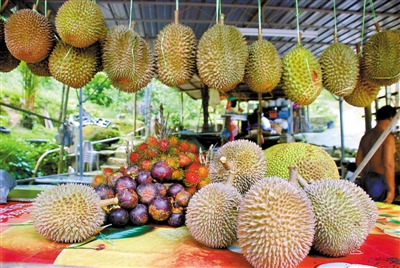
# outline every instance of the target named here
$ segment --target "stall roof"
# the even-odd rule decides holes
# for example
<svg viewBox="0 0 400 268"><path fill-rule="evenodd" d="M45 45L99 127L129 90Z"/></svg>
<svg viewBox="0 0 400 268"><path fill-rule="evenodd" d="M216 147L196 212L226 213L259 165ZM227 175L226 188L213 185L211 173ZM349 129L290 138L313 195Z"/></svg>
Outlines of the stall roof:
<svg viewBox="0 0 400 268"><path fill-rule="evenodd" d="M333 41L333 33L336 26L339 42L349 45L355 49L356 44L361 42L365 43L368 38L376 32L375 21L384 29L393 30L400 30L400 4L398 0L318 0L260 0L262 28L283 29L297 29L297 16L300 30L310 30L319 32L317 38L302 38L302 44L318 57ZM136 23L135 30L141 36L147 40L152 48L157 35L163 27L174 21L174 12L177 8L177 1L167 0L152 1L134 0L97 0L96 3L100 6L108 28L123 24L128 26L130 18ZM201 0L179 0L179 22L192 28L198 40L204 32L216 23L216 2L222 2L221 11L225 16L225 24L240 27L258 28L258 0L225 0L221 1ZM282 57L297 45L297 37L278 37L266 36L265 39L273 43ZM202 98L198 91L203 85L195 75L190 84L178 88L195 99ZM66 1L60 0L39 1L39 12L44 13L46 7L53 12L52 21L58 9ZM38 0L10 0L4 15L10 14L10 9L16 6L20 8L30 8ZM245 84L241 84L231 92L237 93L248 93L247 98L254 96L250 92ZM249 43L255 41L257 37L245 36ZM282 90L276 89L273 94L278 95L282 94ZM336 2L336 16L334 16L333 2ZM298 14L296 10L296 1L298 2ZM133 3L131 15L130 10L131 3ZM264 94L266 98L269 94Z"/></svg>

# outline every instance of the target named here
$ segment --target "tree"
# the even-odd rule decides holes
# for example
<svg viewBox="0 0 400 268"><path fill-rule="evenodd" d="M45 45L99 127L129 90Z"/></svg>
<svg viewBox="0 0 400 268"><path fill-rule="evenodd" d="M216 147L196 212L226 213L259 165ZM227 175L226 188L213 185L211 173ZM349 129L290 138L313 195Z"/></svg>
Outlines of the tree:
<svg viewBox="0 0 400 268"><path fill-rule="evenodd" d="M35 112L34 111L35 98L38 85L40 81L39 77L33 74L30 70L25 62L21 61L21 63L19 66L19 71L21 72L22 76L22 83L24 94L24 108L25 108L31 112Z"/></svg>

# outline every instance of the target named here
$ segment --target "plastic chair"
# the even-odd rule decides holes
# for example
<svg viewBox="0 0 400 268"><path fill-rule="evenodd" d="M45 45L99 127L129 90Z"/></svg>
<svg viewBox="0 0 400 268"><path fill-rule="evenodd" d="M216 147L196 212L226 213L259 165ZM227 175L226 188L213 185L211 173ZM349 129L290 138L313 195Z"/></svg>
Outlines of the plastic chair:
<svg viewBox="0 0 400 268"><path fill-rule="evenodd" d="M86 163L88 166L88 171L92 171L93 165L93 163L96 163L96 170L99 170L99 153L93 149L93 146L91 142L89 141L84 141L83 144L83 164L85 169Z"/></svg>

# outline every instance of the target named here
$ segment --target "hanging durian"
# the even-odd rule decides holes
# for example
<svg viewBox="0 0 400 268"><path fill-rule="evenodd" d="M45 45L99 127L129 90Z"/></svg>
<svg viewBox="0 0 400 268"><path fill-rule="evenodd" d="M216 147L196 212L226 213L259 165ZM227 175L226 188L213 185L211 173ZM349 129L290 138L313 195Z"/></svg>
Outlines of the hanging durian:
<svg viewBox="0 0 400 268"><path fill-rule="evenodd" d="M51 74L49 68L49 55L44 59L40 61L33 63L27 63L27 66L34 75L39 76L43 76L47 77L51 76Z"/></svg>
<svg viewBox="0 0 400 268"><path fill-rule="evenodd" d="M119 25L111 29L108 33L104 42L102 59L104 70L107 74L113 86L120 90L127 92L136 92L147 86L153 77L155 72L154 67L154 62L150 47L148 45L134 30L123 25Z"/></svg>
<svg viewBox="0 0 400 268"><path fill-rule="evenodd" d="M55 24L59 35L64 42L74 47L83 48L90 46L100 39L103 34L104 36L104 18L100 8L95 1L89 0L68 0L58 10L55 19Z"/></svg>
<svg viewBox="0 0 400 268"><path fill-rule="evenodd" d="M249 54L246 66L245 74L244 78L246 83L252 91L260 93L270 92L277 86L281 78L282 72L282 63L278 52L273 44L268 41L263 39L259 39L251 44L249 47Z"/></svg>
<svg viewBox="0 0 400 268"><path fill-rule="evenodd" d="M221 92L225 92L231 90L244 79L245 68L248 56L248 50L247 45L242 33L235 26L228 26L223 24L224 17L221 13L221 23L213 26L204 33L199 42L197 53L197 60L196 60L199 76L202 82L210 88L214 88Z"/></svg>
<svg viewBox="0 0 400 268"><path fill-rule="evenodd" d="M325 49L319 58L319 62L321 66L323 87L333 94L340 97L344 97L352 93L357 83L359 71L359 61L355 52L348 46L337 41L336 33L334 37L335 42Z"/></svg>
<svg viewBox="0 0 400 268"><path fill-rule="evenodd" d="M54 33L53 28L49 20L43 15L36 11L36 5L34 5L33 10L27 9L21 9L11 15L7 20L4 27L4 36L8 49L15 58L22 60L28 63L33 63L42 60L49 55L54 45Z"/></svg>
<svg viewBox="0 0 400 268"><path fill-rule="evenodd" d="M0 42L0 72L8 72L13 70L16 68L17 68L21 61L13 56L8 49L6 45L5 40L4 40Z"/></svg>
<svg viewBox="0 0 400 268"><path fill-rule="evenodd" d="M378 32L368 39L363 49L363 53L365 70L364 77L372 83L379 86L388 86L398 82L400 79L400 35L399 31L391 30L380 30L379 26L377 25Z"/></svg>
<svg viewBox="0 0 400 268"><path fill-rule="evenodd" d="M197 43L195 34L191 28L180 23L178 23L178 17L179 11L175 9L175 22L167 25L159 32L157 36L155 50L158 79L166 85L173 87L188 83L194 74L196 67L196 47Z"/></svg>
<svg viewBox="0 0 400 268"><path fill-rule="evenodd" d="M306 48L299 44L296 47L283 57L282 64L283 62L282 87L284 92L289 99L295 103L304 106L311 104L315 100L322 90L322 74L320 64L313 54Z"/></svg>

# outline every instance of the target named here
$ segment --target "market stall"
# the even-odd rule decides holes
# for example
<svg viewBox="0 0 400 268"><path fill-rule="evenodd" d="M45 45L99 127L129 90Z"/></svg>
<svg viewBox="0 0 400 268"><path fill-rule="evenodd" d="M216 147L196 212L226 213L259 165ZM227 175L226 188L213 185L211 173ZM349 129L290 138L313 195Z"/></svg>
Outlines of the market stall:
<svg viewBox="0 0 400 268"><path fill-rule="evenodd" d="M49 264L63 266L105 267L241 267L251 267L240 252L240 248L236 243L227 249L212 249L198 243L191 236L186 226L174 228L168 226L150 225L139 236L121 239L113 239L95 240L85 245L80 249L68 249L72 244L57 243L46 239L36 232L30 221L30 215L29 210L32 203L10 202L1 206L0 260L3 267L14 267L15 263L19 263L19 267L24 264L28 267L33 264ZM400 267L400 253L398 249L400 245L400 206L381 203L376 203L379 210L379 216L375 226L360 249L347 256L338 258L326 257L311 251L298 267L317 267L324 264L331 264L323 267L343 267L338 263L359 264L374 267Z"/></svg>

